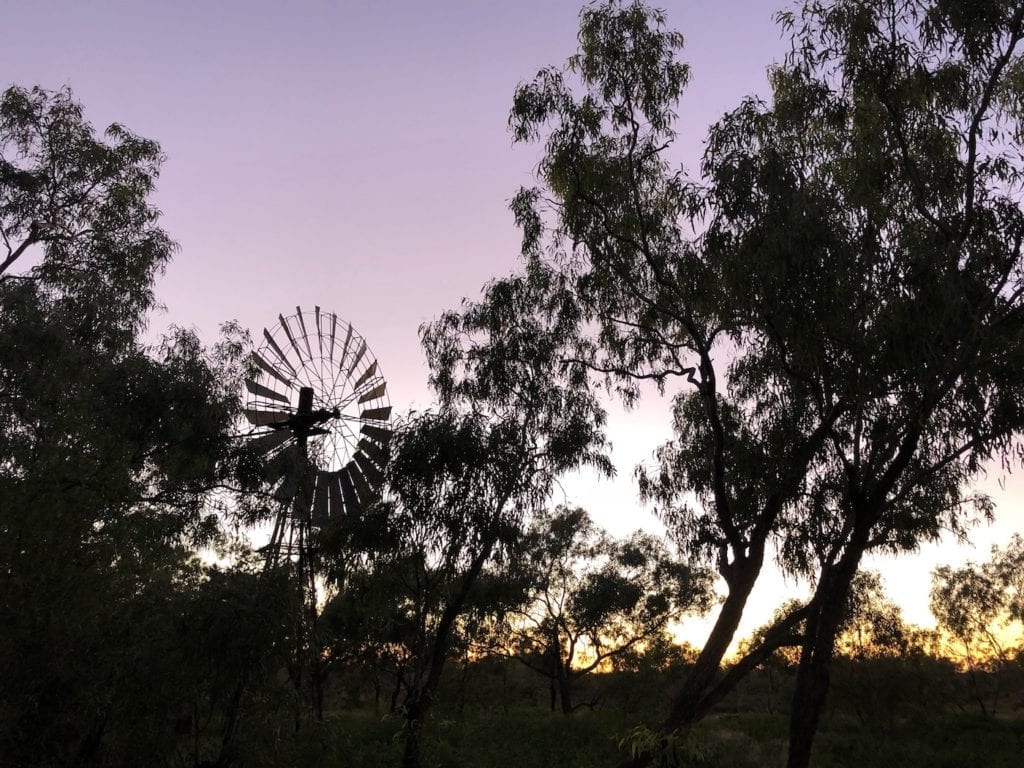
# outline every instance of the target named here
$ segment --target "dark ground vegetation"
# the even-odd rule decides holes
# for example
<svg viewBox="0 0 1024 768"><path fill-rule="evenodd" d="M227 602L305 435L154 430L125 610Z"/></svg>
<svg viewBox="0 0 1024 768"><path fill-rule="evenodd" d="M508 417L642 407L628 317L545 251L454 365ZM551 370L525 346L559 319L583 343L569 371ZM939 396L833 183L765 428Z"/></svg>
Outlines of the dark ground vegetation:
<svg viewBox="0 0 1024 768"><path fill-rule="evenodd" d="M967 678L948 663L922 656L895 660L839 660L812 765L827 767L899 766L908 768L984 766L1017 768L1024 747L1024 671L1019 662L1000 679L1000 706L994 715L984 715L973 698ZM547 688L542 679L513 662L493 660L452 670L433 712L423 747L425 765L493 768L615 765L627 755L632 738L658 719L670 695L664 674L654 670L623 671L587 678L585 693L600 703L567 716L549 710ZM388 711L386 697L375 699L373 686L351 680L335 688L325 722L297 736L288 729L268 731L240 746L247 765L379 766L398 763L401 757L403 718ZM729 768L760 768L784 762L788 741L788 714L795 679L792 667L756 671L677 748L678 765Z"/></svg>

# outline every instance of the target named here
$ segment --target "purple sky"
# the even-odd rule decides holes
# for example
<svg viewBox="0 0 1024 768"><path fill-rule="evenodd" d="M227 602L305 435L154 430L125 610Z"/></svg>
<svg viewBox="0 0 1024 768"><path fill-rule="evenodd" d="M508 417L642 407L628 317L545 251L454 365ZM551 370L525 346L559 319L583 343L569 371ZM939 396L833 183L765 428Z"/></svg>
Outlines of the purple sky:
<svg viewBox="0 0 1024 768"><path fill-rule="evenodd" d="M430 404L416 328L517 266L518 236L506 203L520 185L530 183L538 148L512 148L506 122L514 87L545 65L560 64L574 51L579 4L571 0L375 2L309 0L305 2L136 2L35 0L4 8L5 39L0 51L0 84L70 86L97 128L116 121L161 143L168 157L156 197L165 227L182 248L156 290L168 310L151 321L156 333L173 324L195 327L211 342L221 321L235 317L257 335L279 315L317 304L346 318L367 338L388 380L392 403L399 409ZM787 49L772 19L776 4L761 0L663 1L670 25L683 32L694 79L681 104L676 159L695 168L706 127L745 95L766 92L765 67ZM618 534L654 521L636 505L631 469L667 436L667 402L655 399L628 415L614 410L610 427L620 479L597 487L585 477L568 480L564 492ZM1018 478L1001 496L1000 523L979 532L976 552L930 547L917 559L881 564L889 584L915 621L925 620L928 573L935 563L987 556L988 545L1024 528ZM774 579L762 589L748 627L761 622L784 597L782 581Z"/></svg>

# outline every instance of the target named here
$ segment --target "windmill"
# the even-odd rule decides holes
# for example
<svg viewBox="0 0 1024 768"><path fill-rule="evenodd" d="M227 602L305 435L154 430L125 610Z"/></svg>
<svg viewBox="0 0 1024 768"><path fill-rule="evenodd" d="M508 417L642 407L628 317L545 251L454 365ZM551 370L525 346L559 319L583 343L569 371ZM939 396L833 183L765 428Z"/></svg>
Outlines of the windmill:
<svg viewBox="0 0 1024 768"><path fill-rule="evenodd" d="M302 593L303 609L297 633L300 647L315 674L317 652L315 648L317 531L334 521L357 513L373 499L382 481L390 433L390 404L380 368L363 337L334 313L322 312L318 305L312 313L297 307L294 315L280 315L273 330L264 329L262 345L252 354L254 377L246 381L248 395L244 414L252 428L249 435L253 449L267 457L268 479L275 484L274 497L278 504L269 541L263 551L265 572L287 566L293 569Z"/></svg>

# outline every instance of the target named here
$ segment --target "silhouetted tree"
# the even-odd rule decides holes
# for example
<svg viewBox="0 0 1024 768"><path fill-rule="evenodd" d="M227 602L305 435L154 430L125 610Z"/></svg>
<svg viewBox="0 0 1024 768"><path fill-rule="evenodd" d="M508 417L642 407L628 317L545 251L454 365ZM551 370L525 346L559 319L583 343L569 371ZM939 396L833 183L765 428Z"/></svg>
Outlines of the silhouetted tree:
<svg viewBox="0 0 1024 768"><path fill-rule="evenodd" d="M816 583L797 680L791 726L790 767L805 766L828 683L828 668L845 598L865 551L909 552L947 527L961 532L966 515L991 513L991 502L968 487L989 459L1008 456L1021 426L1021 245L1024 215L1011 192L1021 168L1004 150L1020 133L1017 91L1024 6L997 2L974 14L948 3L847 1L830 5L808 4L801 15L782 15L783 26L793 33L794 53L773 74L773 105L748 103L712 131L710 165L717 168L722 225L709 234L743 259L751 293L762 307L779 306L795 298L807 311L800 328L765 312L765 330L786 340L782 380L800 377L813 382L819 396L846 404L845 416L834 425L808 494L809 503L786 540L790 563L809 563ZM776 236L783 211L791 233L801 228L800 242ZM739 182L741 168L752 174L754 185Z"/></svg>
<svg viewBox="0 0 1024 768"><path fill-rule="evenodd" d="M835 642L838 661L836 693L862 723L891 727L902 703L915 697L915 692L907 689L917 683L911 679L915 664L907 658L916 652L913 646L913 630L904 623L901 610L886 594L880 575L873 571L860 571L853 579L846 600L845 615Z"/></svg>
<svg viewBox="0 0 1024 768"><path fill-rule="evenodd" d="M503 612L501 624L494 627L490 645L496 652L511 656L550 680L550 705L553 712L558 700L565 715L579 708L572 695L574 682L639 645L657 641L670 623L687 613L707 611L713 595L712 579L706 570L691 568L671 556L661 541L640 531L625 539L615 539L597 527L583 509L561 507L534 515L522 544L522 562L515 576L525 591L517 607Z"/></svg>
<svg viewBox="0 0 1024 768"><path fill-rule="evenodd" d="M488 611L500 604L500 594L487 592L489 585L502 586L486 577L485 568L496 568L520 538L524 517L543 500L556 474L568 462L580 461L597 434L589 430L560 444L537 432L537 424L524 423L521 413L509 420L445 411L412 416L392 437L384 504L391 544L370 556L375 579L386 573L394 589L392 627L401 629L406 655L403 673L406 738L403 766L419 765L422 730L446 665L473 611ZM553 410L545 428L557 428L563 417Z"/></svg>
<svg viewBox="0 0 1024 768"><path fill-rule="evenodd" d="M715 563L728 589L714 626L664 723L665 730L687 730L743 673L804 625L791 725L790 768L807 766L849 588L866 551L908 552L946 527L962 532L968 516L991 513L990 500L964 490L990 458L1006 454L1023 423L1020 252L1024 219L1012 191L1022 168L1008 148L1019 138L1019 46L1023 9L1007 1L970 14L949 3L845 0L828 4L813 2L779 18L794 43L789 57L770 71L771 102L750 98L711 127L699 182L668 165L674 110L690 71L676 58L682 37L664 30L664 16L638 2L591 5L581 13L580 49L563 70L547 69L517 91L510 124L518 141L545 139L538 188L522 190L511 205L523 232L524 273L497 284L466 314L463 329L486 326L505 304L564 330L557 353L562 380L588 388L587 369L631 404L644 381L682 384L674 404L675 440L661 450L659 468L641 474L641 487L685 551ZM815 595L721 678L717 672L773 540L788 571L814 578Z"/></svg>
<svg viewBox="0 0 1024 768"><path fill-rule="evenodd" d="M604 414L594 394L574 379L566 381L559 372L564 368L557 354L566 330L560 322L521 311L521 286L498 283L488 286L484 305L466 307L463 312L448 312L420 330L431 371L430 382L440 400L441 412L421 419L406 435L405 449L388 466L389 487L398 511L410 520L437 520L425 533L432 536L433 557L441 563L451 557L459 568L457 585L446 597L433 634L426 675L409 696L407 707L409 725L404 763L411 766L418 762L420 727L440 677L450 633L475 582L479 579L487 563L515 542L528 515L544 507L556 479L566 472L588 465L603 474L613 472L605 453ZM460 518L477 520L470 530L449 524Z"/></svg>
<svg viewBox="0 0 1024 768"><path fill-rule="evenodd" d="M210 351L190 332L175 330L156 348L143 347L137 337L153 304L152 282L171 256L174 246L158 224L158 212L148 202L162 159L158 145L115 125L98 139L69 92L11 87L0 95L0 486L0 713L0 752L9 764L85 764L104 754L167 753L174 718L166 709L146 707L146 695L167 703L168 679L160 677L145 691L138 683L151 675L175 675L150 648L160 647L188 585L200 577L190 547L213 542L218 529L220 506L213 492L233 478L234 455L229 437L236 417L244 335L235 327Z"/></svg>
<svg viewBox="0 0 1024 768"><path fill-rule="evenodd" d="M863 659L884 656L897 656L907 649L909 631L903 619L901 609L886 594L880 575L873 571L859 571L853 579L847 594L843 620L840 626L836 644L837 651L850 658Z"/></svg>
<svg viewBox="0 0 1024 768"><path fill-rule="evenodd" d="M1024 560L1024 542L1018 534L1004 551L994 546L990 561L980 564L969 562L959 568L941 566L933 571L930 599L930 608L939 629L945 633L951 642L944 650L960 663L967 674L975 700L984 715L994 714L998 705L1002 673L1014 654L1008 630L1014 622L1020 622L1020 573Z"/></svg>

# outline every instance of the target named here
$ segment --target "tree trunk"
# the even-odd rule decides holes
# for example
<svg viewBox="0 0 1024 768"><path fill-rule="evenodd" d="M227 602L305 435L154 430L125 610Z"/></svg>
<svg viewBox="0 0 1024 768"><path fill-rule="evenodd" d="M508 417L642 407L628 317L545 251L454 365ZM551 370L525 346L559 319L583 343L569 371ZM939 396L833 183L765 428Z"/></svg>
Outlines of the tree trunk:
<svg viewBox="0 0 1024 768"><path fill-rule="evenodd" d="M404 668L400 668L396 671L395 680L395 685L392 691L390 699L389 710L392 713L396 712L398 708L398 700L403 686L404 678Z"/></svg>
<svg viewBox="0 0 1024 768"><path fill-rule="evenodd" d="M661 727L665 732L686 731L706 713L703 699L720 669L722 660L734 636L743 614L746 603L760 573L763 557L752 557L737 564L737 574L729 583L729 591L710 634L696 661L675 698L669 715Z"/></svg>
<svg viewBox="0 0 1024 768"><path fill-rule="evenodd" d="M420 753L423 723L429 705L427 700L423 698L422 692L418 692L413 700L411 697L406 706L406 735L402 763L402 768L419 768L420 762Z"/></svg>
<svg viewBox="0 0 1024 768"><path fill-rule="evenodd" d="M497 538L491 535L483 544L480 551L469 566L462 581L462 587L445 608L438 622L434 639L430 647L426 677L422 683L414 682L406 703L406 722L407 730L402 767L407 768L418 768L423 723L433 701L447 656L449 642L456 620L463 610L472 585L479 575L485 562L489 559Z"/></svg>
<svg viewBox="0 0 1024 768"><path fill-rule="evenodd" d="M849 587L858 569L863 550L860 546L852 546L834 567L824 569L814 596L815 607L807 619L807 629L799 663L791 713L789 752L787 768L809 768L811 749L829 687L829 674L836 636L842 620Z"/></svg>
<svg viewBox="0 0 1024 768"><path fill-rule="evenodd" d="M564 664L560 663L557 678L559 694L561 701L561 710L564 715L570 715L573 711L573 706L571 690L571 682L568 670Z"/></svg>
<svg viewBox="0 0 1024 768"><path fill-rule="evenodd" d="M694 665L689 672L679 692L675 697L669 715L660 727L663 733L674 733L684 738L696 722L706 715L711 706L716 702L741 679L741 675L732 676L708 696L708 692L720 670L722 661L739 625L746 603L759 575L763 561L763 552L759 552L733 564L733 572L729 581L729 590L712 630ZM642 752L623 763L621 768L637 768L650 765L655 756L652 752Z"/></svg>

